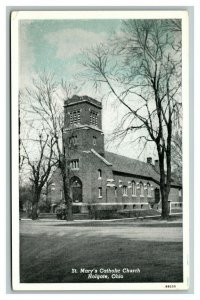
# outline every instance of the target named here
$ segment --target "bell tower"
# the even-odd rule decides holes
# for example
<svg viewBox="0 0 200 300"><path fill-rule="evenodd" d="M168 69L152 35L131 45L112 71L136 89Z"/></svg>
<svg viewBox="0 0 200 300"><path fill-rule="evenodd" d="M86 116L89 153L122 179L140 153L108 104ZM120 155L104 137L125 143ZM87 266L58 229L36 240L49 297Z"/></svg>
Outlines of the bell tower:
<svg viewBox="0 0 200 300"><path fill-rule="evenodd" d="M104 156L104 136L102 130L102 117L101 113L102 109L102 104L98 101L94 99L87 96L78 96L76 95L64 102L64 133L65 145L71 147L73 146L77 151L89 151L93 149L101 155Z"/></svg>

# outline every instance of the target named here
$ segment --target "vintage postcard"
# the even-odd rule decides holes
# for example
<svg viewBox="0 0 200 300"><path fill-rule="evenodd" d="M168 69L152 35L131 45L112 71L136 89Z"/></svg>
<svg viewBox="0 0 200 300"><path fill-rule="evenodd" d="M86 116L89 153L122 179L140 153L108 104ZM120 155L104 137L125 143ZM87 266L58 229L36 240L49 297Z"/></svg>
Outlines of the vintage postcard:
<svg viewBox="0 0 200 300"><path fill-rule="evenodd" d="M189 286L189 152L189 66L188 11L18 11L11 13L11 66L12 114L12 286L14 290L161 290L187 290Z"/></svg>

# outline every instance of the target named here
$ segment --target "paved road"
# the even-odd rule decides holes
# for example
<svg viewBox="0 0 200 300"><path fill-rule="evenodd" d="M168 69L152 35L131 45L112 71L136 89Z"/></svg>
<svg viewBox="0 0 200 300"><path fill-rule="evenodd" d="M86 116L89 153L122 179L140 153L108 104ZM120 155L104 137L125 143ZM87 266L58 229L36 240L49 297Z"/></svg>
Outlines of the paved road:
<svg viewBox="0 0 200 300"><path fill-rule="evenodd" d="M25 221L21 221L20 229L21 233L27 235L44 234L50 236L58 236L73 235L75 238L80 236L83 237L90 237L94 236L105 237L113 236L132 240L136 240L172 242L182 242L182 225L180 221L166 222L162 221L150 220L146 221L134 222L131 220L123 220L115 222L97 221L73 221L75 222L41 220L37 221Z"/></svg>
<svg viewBox="0 0 200 300"><path fill-rule="evenodd" d="M52 221L44 220L32 221L20 221L21 238L20 241L20 270L21 282L32 283L39 283L43 282L48 283L75 282L91 282L87 275L79 272L81 268L95 269L106 268L118 268L121 270L126 267L134 269L138 268L142 271L137 274L128 273L121 279L116 279L109 278L110 282L182 282L183 275L182 262L183 264L182 235L182 226L181 222L167 222L152 220L122 220L114 222L100 221L77 221L71 222L51 220ZM78 273L71 273L74 266L78 271ZM93 282L99 282L95 278ZM106 280L100 282L107 282L107 278Z"/></svg>

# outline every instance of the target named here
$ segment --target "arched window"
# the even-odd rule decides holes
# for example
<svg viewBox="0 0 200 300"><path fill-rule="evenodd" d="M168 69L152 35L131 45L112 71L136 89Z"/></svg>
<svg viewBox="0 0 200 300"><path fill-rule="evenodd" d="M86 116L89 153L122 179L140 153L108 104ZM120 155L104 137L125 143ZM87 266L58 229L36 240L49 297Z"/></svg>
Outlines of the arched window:
<svg viewBox="0 0 200 300"><path fill-rule="evenodd" d="M159 203L160 201L160 192L159 188L155 188L155 203Z"/></svg>
<svg viewBox="0 0 200 300"><path fill-rule="evenodd" d="M100 169L98 169L98 179L101 179L102 177L102 170Z"/></svg>
<svg viewBox="0 0 200 300"><path fill-rule="evenodd" d="M70 146L75 145L77 145L77 135L74 136L73 134L70 138L69 136L69 142Z"/></svg>
<svg viewBox="0 0 200 300"><path fill-rule="evenodd" d="M93 136L93 145L96 145L97 140L96 136Z"/></svg>
<svg viewBox="0 0 200 300"><path fill-rule="evenodd" d="M131 184L132 196L135 196L136 194L136 185L135 181L132 181Z"/></svg>
<svg viewBox="0 0 200 300"><path fill-rule="evenodd" d="M150 183L147 183L147 197L151 197L151 188Z"/></svg>
<svg viewBox="0 0 200 300"><path fill-rule="evenodd" d="M140 182L140 196L142 196L143 198L144 194L144 186L142 182Z"/></svg>
<svg viewBox="0 0 200 300"><path fill-rule="evenodd" d="M123 196L127 196L128 192L127 190L127 186L124 185L122 188L122 190Z"/></svg>
<svg viewBox="0 0 200 300"><path fill-rule="evenodd" d="M98 197L101 198L102 198L102 187L99 187L98 192Z"/></svg>

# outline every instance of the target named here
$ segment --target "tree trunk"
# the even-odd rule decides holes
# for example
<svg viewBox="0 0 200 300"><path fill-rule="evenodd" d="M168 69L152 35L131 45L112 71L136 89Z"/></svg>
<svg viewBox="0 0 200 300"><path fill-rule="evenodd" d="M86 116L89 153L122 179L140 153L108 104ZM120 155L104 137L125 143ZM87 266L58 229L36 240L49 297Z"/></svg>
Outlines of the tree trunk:
<svg viewBox="0 0 200 300"><path fill-rule="evenodd" d="M73 220L72 205L72 200L70 196L70 168L69 163L70 165L69 159L66 159L66 150L65 143L63 135L63 127L62 130L62 144L63 148L62 151L62 155L61 153L58 142L58 138L57 141L57 147L59 155L59 167L61 171L62 178L63 184L64 200L66 207L66 220L71 221L69 220Z"/></svg>
<svg viewBox="0 0 200 300"><path fill-rule="evenodd" d="M62 171L63 185L64 195L64 199L66 206L66 220L70 221L73 220L72 205L72 200L70 196L70 191L69 176L66 175L66 171L64 168Z"/></svg>
<svg viewBox="0 0 200 300"><path fill-rule="evenodd" d="M168 195L170 194L166 193L166 189L165 187L162 191L161 189L161 193L162 207L162 219L167 219L169 216L169 208Z"/></svg>
<svg viewBox="0 0 200 300"><path fill-rule="evenodd" d="M46 209L48 213L50 213L51 207L51 198L49 196L49 186L47 182L46 187Z"/></svg>
<svg viewBox="0 0 200 300"><path fill-rule="evenodd" d="M69 200L66 205L67 207L67 213L66 218L68 221L72 221L73 219L72 206L72 202L73 201Z"/></svg>
<svg viewBox="0 0 200 300"><path fill-rule="evenodd" d="M166 178L164 166L164 151L160 151L160 149L158 149L159 158L160 176L160 189L161 193L162 209L162 215L161 215L163 219L167 219L169 216L169 202L168 204L169 189L166 185Z"/></svg>
<svg viewBox="0 0 200 300"><path fill-rule="evenodd" d="M38 202L36 202L32 204L32 215L31 213L32 220L34 220L38 219Z"/></svg>
<svg viewBox="0 0 200 300"><path fill-rule="evenodd" d="M38 205L40 197L41 191L40 189L36 188L35 189L33 197L32 207L32 211L31 216L33 221L34 220L38 219Z"/></svg>
<svg viewBox="0 0 200 300"><path fill-rule="evenodd" d="M69 220L73 220L72 205L72 200L70 196L69 195L69 190L67 186L66 181L64 182L63 180L64 195L66 207L66 220L71 221Z"/></svg>

